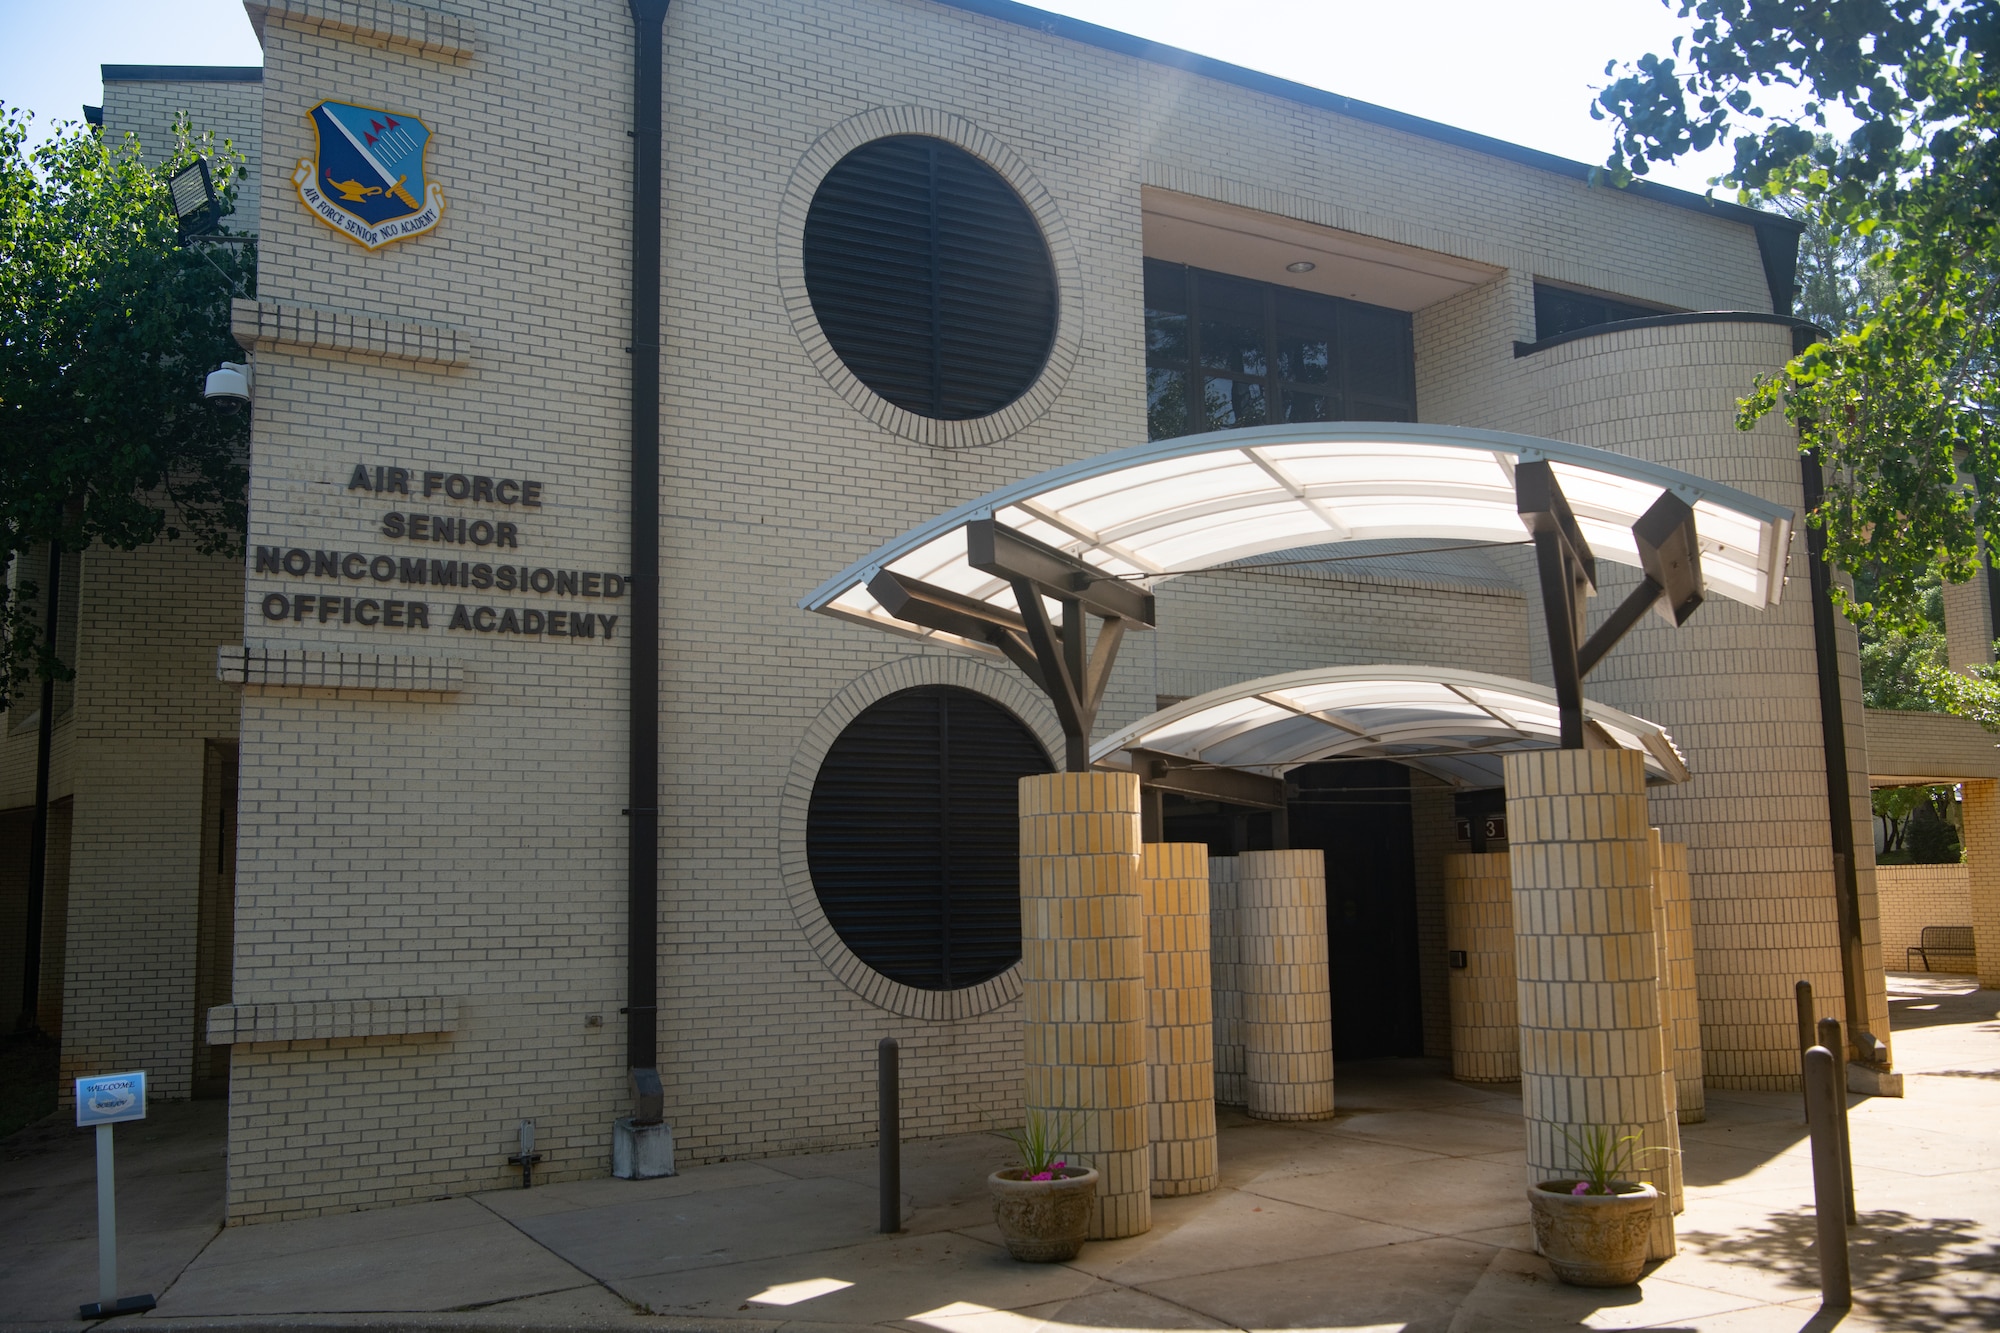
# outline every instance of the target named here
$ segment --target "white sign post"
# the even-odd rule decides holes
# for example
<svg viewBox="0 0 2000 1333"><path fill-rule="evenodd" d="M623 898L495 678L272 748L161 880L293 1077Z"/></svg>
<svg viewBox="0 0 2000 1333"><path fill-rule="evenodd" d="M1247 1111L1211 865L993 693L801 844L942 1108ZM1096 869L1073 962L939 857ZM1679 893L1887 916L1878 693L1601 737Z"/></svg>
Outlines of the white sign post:
<svg viewBox="0 0 2000 1333"><path fill-rule="evenodd" d="M147 1113L144 1071L76 1079L75 1084L78 1128L95 1127L96 1134L99 1271L98 1302L80 1305L79 1318L93 1319L152 1310L157 1303L151 1294L119 1298L117 1294L117 1248L114 1167L113 1128L118 1123L143 1120Z"/></svg>

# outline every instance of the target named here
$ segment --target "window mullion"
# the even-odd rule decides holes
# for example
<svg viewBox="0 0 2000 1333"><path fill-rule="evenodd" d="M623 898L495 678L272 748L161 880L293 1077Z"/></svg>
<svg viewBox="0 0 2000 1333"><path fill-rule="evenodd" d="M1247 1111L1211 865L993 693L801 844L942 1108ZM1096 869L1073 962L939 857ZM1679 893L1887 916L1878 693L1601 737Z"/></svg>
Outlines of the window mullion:
<svg viewBox="0 0 2000 1333"><path fill-rule="evenodd" d="M1201 433L1208 428L1205 407L1205 374L1200 332L1200 291L1199 272L1191 266L1183 266L1185 277L1185 299L1188 334L1187 342L1189 361L1184 390L1187 400L1187 420L1192 429L1189 433Z"/></svg>

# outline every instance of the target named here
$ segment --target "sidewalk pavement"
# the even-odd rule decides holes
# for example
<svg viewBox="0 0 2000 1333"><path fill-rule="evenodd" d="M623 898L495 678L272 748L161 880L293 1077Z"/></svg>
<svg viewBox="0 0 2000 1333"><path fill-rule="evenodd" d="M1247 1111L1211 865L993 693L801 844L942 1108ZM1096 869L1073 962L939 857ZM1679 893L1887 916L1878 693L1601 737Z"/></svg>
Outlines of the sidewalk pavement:
<svg viewBox="0 0 2000 1333"><path fill-rule="evenodd" d="M1843 1318L1819 1312L1809 1163L1798 1095L1709 1091L1707 1122L1683 1127L1688 1209L1678 1220L1681 1250L1632 1288L1593 1292L1558 1285L1529 1245L1518 1090L1455 1084L1431 1061L1377 1061L1340 1067L1336 1121L1278 1125L1223 1113L1221 1188L1206 1196L1156 1200L1150 1234L1091 1245L1070 1265L1018 1265L998 1245L983 1179L1009 1152L1000 1136L975 1134L905 1145L906 1231L877 1236L873 1150L701 1166L664 1181L582 1181L291 1222L220 1230L220 1107L163 1107L143 1132L123 1141L124 1290L158 1292L158 1311L126 1320L125 1328L460 1330L650 1329L668 1333L831 1333L867 1325L923 1333L1068 1333L1074 1329L1313 1329L1428 1331L1661 1328L1716 1333L2000 1329L2000 993L1973 991L1969 979L1897 975L1890 980L1906 1099L1850 1098L1859 1226L1852 1232L1857 1308ZM0 1327L72 1329L76 1303L95 1294L88 1139L57 1127L9 1140L0 1191Z"/></svg>

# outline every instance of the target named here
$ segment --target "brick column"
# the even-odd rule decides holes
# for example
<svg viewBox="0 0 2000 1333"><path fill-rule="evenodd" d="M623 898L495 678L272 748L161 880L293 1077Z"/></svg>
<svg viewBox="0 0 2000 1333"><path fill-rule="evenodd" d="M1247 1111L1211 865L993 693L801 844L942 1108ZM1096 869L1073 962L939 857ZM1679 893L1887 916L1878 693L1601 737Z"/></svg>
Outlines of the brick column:
<svg viewBox="0 0 2000 1333"><path fill-rule="evenodd" d="M1965 855L1978 978L1981 988L2000 989L2000 782L1989 780L1962 784Z"/></svg>
<svg viewBox="0 0 2000 1333"><path fill-rule="evenodd" d="M1678 1123L1698 1123L1705 1119L1702 1049L1695 964L1691 897L1686 844L1662 839L1660 843L1660 862L1655 874L1665 903L1668 998L1667 1020L1670 1028Z"/></svg>
<svg viewBox="0 0 2000 1333"><path fill-rule="evenodd" d="M1684 1211L1682 1146L1679 1131L1678 1106L1668 936L1663 844L1659 829L1648 829L1649 891L1653 922L1652 938L1656 957L1655 986L1661 1093L1666 1154L1653 1156L1646 1164L1656 1173L1664 1171L1671 1209L1676 1215Z"/></svg>
<svg viewBox="0 0 2000 1333"><path fill-rule="evenodd" d="M1332 1040L1323 852L1309 849L1247 852L1238 858L1237 969L1243 1007L1242 1027L1248 1112L1255 1118L1274 1120L1328 1119L1334 1114Z"/></svg>
<svg viewBox="0 0 2000 1333"><path fill-rule="evenodd" d="M1071 1131L1072 1158L1095 1167L1101 1175L1091 1239L1136 1235L1150 1229L1143 918L1140 884L1140 788L1135 774L1057 773L1022 778L1019 783L1026 1108Z"/></svg>
<svg viewBox="0 0 2000 1333"><path fill-rule="evenodd" d="M1647 1147L1670 1148L1672 1117L1665 1099L1644 770L1641 754L1623 750L1558 750L1507 755L1504 760L1516 937L1528 1183L1574 1175L1574 1153L1564 1136L1594 1125L1619 1136L1637 1133ZM1667 1258L1675 1251L1669 1190L1664 1189L1652 1236L1651 1258ZM1669 1179L1655 1154L1640 1173L1660 1183Z"/></svg>
<svg viewBox="0 0 2000 1333"><path fill-rule="evenodd" d="M1141 877L1145 916L1146 1049L1149 1084L1148 1126L1151 1156L1151 1192L1155 1197L1208 1192L1217 1185L1217 1172L1208 857L1204 843L1147 844L1143 849Z"/></svg>
<svg viewBox="0 0 2000 1333"><path fill-rule="evenodd" d="M1238 973L1238 859L1230 857L1213 859L1209 862L1212 995L1216 1100L1224 1105L1243 1106L1247 1103L1244 1076L1244 1054L1241 1025L1242 999Z"/></svg>
<svg viewBox="0 0 2000 1333"><path fill-rule="evenodd" d="M1520 1078L1520 1025L1517 998L1512 883L1507 852L1451 854L1443 862L1447 950L1464 952L1466 965L1448 970L1452 1074L1457 1079L1476 1082L1510 1082Z"/></svg>

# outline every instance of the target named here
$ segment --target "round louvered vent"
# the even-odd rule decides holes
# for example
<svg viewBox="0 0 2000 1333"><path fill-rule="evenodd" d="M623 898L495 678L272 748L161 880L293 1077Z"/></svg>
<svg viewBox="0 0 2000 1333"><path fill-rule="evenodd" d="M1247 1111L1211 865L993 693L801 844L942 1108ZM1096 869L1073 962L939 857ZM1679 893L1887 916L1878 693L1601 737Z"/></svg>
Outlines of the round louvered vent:
<svg viewBox="0 0 2000 1333"><path fill-rule="evenodd" d="M878 139L844 156L821 181L806 219L803 257L806 283L815 316L834 351L853 374L882 398L910 412L935 419L964 420L988 415L1008 406L1034 385L1048 359L1057 323L1056 281L1045 241L1028 207L997 172L969 153L940 139L909 135Z"/></svg>
<svg viewBox="0 0 2000 1333"><path fill-rule="evenodd" d="M807 851L813 886L828 920L851 952L891 980L927 990L950 990L978 984L1003 972L1020 958L1017 779L1052 769L1049 759L1025 724L995 703L964 689L930 685L879 699L854 719L830 748L816 778L808 810Z"/></svg>

